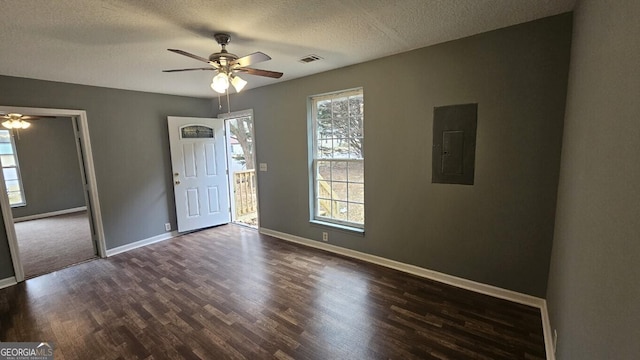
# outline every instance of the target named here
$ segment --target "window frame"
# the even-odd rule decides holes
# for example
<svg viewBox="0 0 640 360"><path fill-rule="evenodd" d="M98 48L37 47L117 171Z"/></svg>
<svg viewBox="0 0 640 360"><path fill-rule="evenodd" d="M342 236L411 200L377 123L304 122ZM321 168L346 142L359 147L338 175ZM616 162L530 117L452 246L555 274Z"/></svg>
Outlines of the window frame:
<svg viewBox="0 0 640 360"><path fill-rule="evenodd" d="M4 183L8 198L10 207L13 208L22 207L27 205L26 199L26 195L24 189L20 167L14 135L12 130L4 129L0 129L0 131L8 133L10 141L8 142L3 142L11 145L12 150L12 154L6 154L0 153L0 156L5 155L13 155L14 159L15 165L6 165L0 161L0 165L2 166ZM11 198L9 194L10 191L7 182L10 181L17 181L22 201L18 203L11 204ZM16 173L17 179L7 180L4 174L4 170L12 168L15 169Z"/></svg>
<svg viewBox="0 0 640 360"><path fill-rule="evenodd" d="M320 199L324 199L319 193L319 182L317 178L319 162L326 162L330 163L330 169L333 169L333 163L340 162L348 164L355 162L362 164L362 178L361 182L355 181L350 181L348 177L343 180L336 180L336 182L344 183L346 188L350 188L349 184L362 184L364 193L364 164L365 160L364 141L364 108L362 111L362 129L359 137L362 141L361 158L344 157L318 157L320 140L318 137L318 121L317 116L318 112L317 105L320 101L337 99L345 97L355 96L362 96L362 103L364 107L364 92L362 87L355 88L314 95L308 97L308 133L309 165L309 200L310 222L317 224L334 227L339 229L352 231L360 233L364 233L365 221L366 215L364 212L365 207L364 194L361 203L357 201L339 200L348 204L354 204L361 205L363 209L363 222L361 223L324 216L320 215L319 208Z"/></svg>

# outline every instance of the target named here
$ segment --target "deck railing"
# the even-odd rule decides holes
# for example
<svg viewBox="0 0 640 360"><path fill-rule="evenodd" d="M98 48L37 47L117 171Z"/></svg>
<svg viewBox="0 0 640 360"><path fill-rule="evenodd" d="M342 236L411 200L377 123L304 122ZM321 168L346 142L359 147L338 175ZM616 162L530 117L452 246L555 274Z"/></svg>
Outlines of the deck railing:
<svg viewBox="0 0 640 360"><path fill-rule="evenodd" d="M323 179L322 176L318 175L318 182L319 186L317 190L319 193L319 204L320 206L319 211L319 215L333 217L337 216L338 212L338 201L340 198L334 192L328 182Z"/></svg>
<svg viewBox="0 0 640 360"><path fill-rule="evenodd" d="M240 218L247 215L253 214L257 212L256 185L255 174L255 170L249 170L237 171L233 173L234 180L235 206L236 218Z"/></svg>
<svg viewBox="0 0 640 360"><path fill-rule="evenodd" d="M257 210L255 170L245 170L234 172L235 214L237 219L247 218L252 216L256 216ZM320 215L327 216L336 216L338 211L338 205L339 197L333 191L328 183L320 177L319 186L320 198Z"/></svg>

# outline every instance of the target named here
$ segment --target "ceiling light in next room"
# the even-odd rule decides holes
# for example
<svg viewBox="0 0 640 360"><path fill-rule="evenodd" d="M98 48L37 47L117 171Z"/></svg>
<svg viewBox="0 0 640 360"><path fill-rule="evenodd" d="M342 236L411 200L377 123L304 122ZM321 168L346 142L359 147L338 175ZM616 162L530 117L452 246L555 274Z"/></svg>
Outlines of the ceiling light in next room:
<svg viewBox="0 0 640 360"><path fill-rule="evenodd" d="M2 122L2 126L9 129L24 129L28 128L31 124L23 119L23 115L21 114L12 113L0 117L0 119L7 119L6 121Z"/></svg>

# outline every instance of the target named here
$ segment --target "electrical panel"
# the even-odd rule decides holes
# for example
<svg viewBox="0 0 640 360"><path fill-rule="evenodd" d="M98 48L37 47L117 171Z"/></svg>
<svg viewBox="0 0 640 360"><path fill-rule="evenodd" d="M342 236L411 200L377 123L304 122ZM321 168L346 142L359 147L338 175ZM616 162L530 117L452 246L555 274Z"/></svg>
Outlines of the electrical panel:
<svg viewBox="0 0 640 360"><path fill-rule="evenodd" d="M474 185L475 152L477 123L477 104L461 104L434 108L432 166L432 183L459 184Z"/></svg>

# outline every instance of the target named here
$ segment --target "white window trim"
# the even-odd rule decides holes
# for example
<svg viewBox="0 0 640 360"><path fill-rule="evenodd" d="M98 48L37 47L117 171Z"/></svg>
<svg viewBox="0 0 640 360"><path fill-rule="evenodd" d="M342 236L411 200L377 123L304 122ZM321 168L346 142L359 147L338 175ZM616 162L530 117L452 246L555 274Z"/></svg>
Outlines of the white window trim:
<svg viewBox="0 0 640 360"><path fill-rule="evenodd" d="M315 224L333 227L342 230L364 233L365 222L361 224L342 220L328 217L324 217L317 215L318 190L316 186L316 165L317 161L362 162L364 168L364 153L362 159L340 158L334 158L326 159L317 157L319 139L317 137L317 112L314 103L324 100L332 99L340 97L348 97L354 95L360 95L364 96L363 88L357 88L310 96L308 99L308 125L309 132L308 136L309 146L309 187L310 185L309 198L310 222ZM363 139L364 137L364 128L363 130Z"/></svg>

